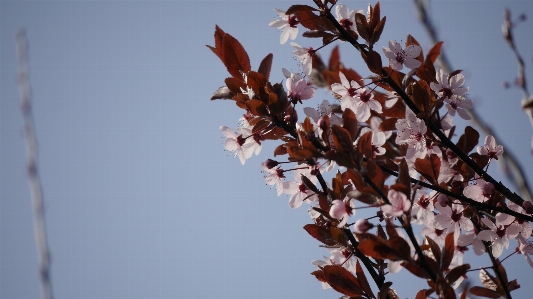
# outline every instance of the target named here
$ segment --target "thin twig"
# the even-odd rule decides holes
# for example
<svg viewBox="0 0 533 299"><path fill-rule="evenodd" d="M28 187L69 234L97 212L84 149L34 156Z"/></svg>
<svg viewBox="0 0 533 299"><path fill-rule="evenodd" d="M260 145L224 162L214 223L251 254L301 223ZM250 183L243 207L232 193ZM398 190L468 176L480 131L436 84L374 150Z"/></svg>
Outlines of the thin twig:
<svg viewBox="0 0 533 299"><path fill-rule="evenodd" d="M468 111L474 124L479 128L487 135L492 135L505 149L504 153L499 157L498 162L503 169L510 170L505 172L506 177L514 184L523 199L531 202L533 199L532 193L525 174L519 162L509 149L486 122L481 118L473 107L473 108ZM423 0L414 0L415 7L417 8L419 18L427 32L431 40L432 44L436 44L439 40L437 32L427 9L427 1ZM452 72L451 64L445 52L442 48L441 51L438 62L443 70L448 73Z"/></svg>
<svg viewBox="0 0 533 299"><path fill-rule="evenodd" d="M31 104L32 104L31 86L29 80L28 51L26 33L24 29L18 29L16 36L16 42L18 61L18 82L21 101L21 108L24 124L24 132L27 155L27 168L33 211L34 235L38 256L41 298L46 299L53 299L50 275L50 261L46 235L44 212L43 198L40 178L38 172L38 150Z"/></svg>

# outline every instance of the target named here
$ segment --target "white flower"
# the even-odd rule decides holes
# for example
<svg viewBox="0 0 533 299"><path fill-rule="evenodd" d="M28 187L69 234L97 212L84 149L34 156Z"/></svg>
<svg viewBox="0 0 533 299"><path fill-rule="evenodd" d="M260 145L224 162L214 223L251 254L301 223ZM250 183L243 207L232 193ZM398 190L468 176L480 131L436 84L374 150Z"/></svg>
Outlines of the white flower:
<svg viewBox="0 0 533 299"><path fill-rule="evenodd" d="M283 193L291 195L289 202L289 206L292 208L297 208L301 206L305 199L308 203L318 201L318 195L306 187L302 180L302 176L306 176L312 183L316 183L317 179L316 176L310 174L309 168L307 164L301 164L294 171L294 175L295 181L284 182Z"/></svg>
<svg viewBox="0 0 533 299"><path fill-rule="evenodd" d="M490 230L484 230L478 233L478 238L484 241L492 242L492 252L495 258L498 258L502 253L504 247L508 249L509 243L509 238L515 238L519 232L517 228L512 226L506 227L497 220L495 225L491 220L485 218L480 219L484 224L488 226Z"/></svg>
<svg viewBox="0 0 533 299"><path fill-rule="evenodd" d="M472 221L464 216L463 213L464 208L461 204L453 203L451 208L448 206L443 207L438 204L436 206L437 210L441 213L435 217L435 221L440 227L448 229L449 232L454 232L454 238L458 238L460 235L460 228L467 232L472 231L474 228Z"/></svg>
<svg viewBox="0 0 533 299"><path fill-rule="evenodd" d="M226 138L224 144L224 148L229 151L234 153L234 156L239 156L240 161L244 166L245 160L251 157L254 151L254 148L250 138L243 138L242 135L237 135L234 131L229 128L225 126L221 126L220 129L223 134Z"/></svg>
<svg viewBox="0 0 533 299"><path fill-rule="evenodd" d="M337 125L342 126L343 122L342 118L341 118L332 112L331 104L327 100L323 100L321 104L318 106L318 110L314 109L315 108L306 107L303 109L304 113L312 119L317 124L319 120L322 116L327 115L329 118L331 126L332 125Z"/></svg>
<svg viewBox="0 0 533 299"><path fill-rule="evenodd" d="M349 217L355 213L355 203L354 199L347 198L346 197L344 201L340 200L334 200L329 212L330 216L336 219L341 220L337 227L343 227L347 222Z"/></svg>
<svg viewBox="0 0 533 299"><path fill-rule="evenodd" d="M288 92L287 96L294 105L298 102L302 103L302 100L306 100L312 98L315 93L315 88L308 84L309 83L298 74L288 73L291 74L287 77L287 71L286 69L283 69L283 73L287 78L286 82L286 85Z"/></svg>
<svg viewBox="0 0 533 299"><path fill-rule="evenodd" d="M380 207L383 212L384 216L389 217L401 217L404 213L408 212L411 206L411 203L405 194L401 192L397 191L393 189L390 189L387 196L389 200L390 204L386 204Z"/></svg>
<svg viewBox="0 0 533 299"><path fill-rule="evenodd" d="M276 185L277 193L278 197L279 196L283 193L284 189L284 185L283 181L284 177L285 179L284 170L279 167L281 166L277 166L272 168L268 168L264 161L263 163L261 163L262 168L269 174L265 176L266 183L269 185Z"/></svg>
<svg viewBox="0 0 533 299"><path fill-rule="evenodd" d="M355 20L355 14L358 13L364 14L363 10L359 10L355 11L356 10L349 11L348 7L342 4L337 4L336 9L337 20L342 27L347 30L356 31Z"/></svg>
<svg viewBox="0 0 533 299"><path fill-rule="evenodd" d="M411 69L415 69L421 66L421 62L416 59L420 54L421 50L420 46L414 45L410 45L403 49L400 44L395 41L391 40L389 43L389 48L384 47L382 48L385 55L389 60L390 67L398 71L403 69L403 65Z"/></svg>
<svg viewBox="0 0 533 299"><path fill-rule="evenodd" d="M414 202L413 208L412 209L411 214L416 223L432 224L434 221L434 215L433 210L434 212L433 197L437 194L434 190L430 196L426 194L421 192L417 192L417 196Z"/></svg>
<svg viewBox="0 0 533 299"><path fill-rule="evenodd" d="M427 150L425 134L427 130L427 128L423 120L417 118L415 114L408 108L406 108L406 115L405 119L399 119L396 123L396 127L398 131L398 134L396 138L396 144L408 144L409 146L406 153L406 160L416 160L416 158L423 158L427 155Z"/></svg>
<svg viewBox="0 0 533 299"><path fill-rule="evenodd" d="M463 193L465 196L474 200L482 203L487 201L491 198L494 188L494 186L490 183L482 179L477 179L476 184L472 185L470 185L464 188Z"/></svg>
<svg viewBox="0 0 533 299"><path fill-rule="evenodd" d="M439 69L436 74L436 79L438 83L431 82L430 85L431 89L436 92L439 97L450 98L454 95L461 95L465 94L468 90L468 88L464 88L460 87L464 84L464 76L460 73L453 76L449 78L448 75L445 75L442 69Z"/></svg>
<svg viewBox="0 0 533 299"><path fill-rule="evenodd" d="M278 29L283 29L280 38L280 43L283 44L289 39L293 40L297 37L298 31L297 25L299 22L296 17L285 14L285 11L279 10L281 9L274 8L274 9L282 19L277 19L268 24L269 26L274 27Z"/></svg>
<svg viewBox="0 0 533 299"><path fill-rule="evenodd" d="M305 75L310 75L312 71L312 61L315 56L316 56L315 52L312 47L304 48L293 42L291 42L291 46L293 46L296 50L292 52L299 59L301 64L302 64L302 70Z"/></svg>
<svg viewBox="0 0 533 299"><path fill-rule="evenodd" d="M501 145L496 145L495 139L492 135L488 135L487 137L486 135L485 141L483 146L478 146L477 149L478 154L483 155L487 155L490 159L494 159L498 160L498 157L503 154L503 146Z"/></svg>
<svg viewBox="0 0 533 299"><path fill-rule="evenodd" d="M343 73L339 71L339 76L342 84L337 83L331 84L331 90L341 96L341 108L343 111L348 108L354 112L358 121L361 122L366 122L371 116L370 110L374 110L378 113L382 113L382 108L380 103L374 99L374 94L369 90L360 86L357 82L353 80L349 82Z"/></svg>
<svg viewBox="0 0 533 299"><path fill-rule="evenodd" d="M466 120L470 120L471 118L468 114L466 110L470 110L473 106L473 102L472 101L461 96L453 95L453 96L449 98L445 98L444 100L447 104L445 106L448 112L451 116L455 116L456 111L458 113L460 117Z"/></svg>

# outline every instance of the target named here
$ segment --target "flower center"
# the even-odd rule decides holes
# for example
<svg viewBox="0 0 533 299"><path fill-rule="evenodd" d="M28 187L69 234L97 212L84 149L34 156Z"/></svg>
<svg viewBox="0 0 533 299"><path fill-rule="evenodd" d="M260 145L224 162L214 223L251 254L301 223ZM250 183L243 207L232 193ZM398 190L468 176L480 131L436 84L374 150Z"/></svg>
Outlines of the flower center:
<svg viewBox="0 0 533 299"><path fill-rule="evenodd" d="M399 63L403 64L406 59L405 54L405 52L403 51L399 52L397 52L396 55L396 59Z"/></svg>
<svg viewBox="0 0 533 299"><path fill-rule="evenodd" d="M351 20L345 19L343 19L338 22L347 30L351 30L351 26L353 26L353 22L349 21Z"/></svg>
<svg viewBox="0 0 533 299"><path fill-rule="evenodd" d="M456 212L458 211L454 209L452 212L451 218L454 222L458 222L461 218L463 213L461 212Z"/></svg>
<svg viewBox="0 0 533 299"><path fill-rule="evenodd" d="M279 168L277 168L276 171L276 175L280 178L285 178L284 174L284 170Z"/></svg>
<svg viewBox="0 0 533 299"><path fill-rule="evenodd" d="M412 138L416 141L419 142L421 141L423 136L421 132L416 132L412 134Z"/></svg>
<svg viewBox="0 0 533 299"><path fill-rule="evenodd" d="M306 193L308 189L302 182L299 186L299 191L303 193Z"/></svg>
<svg viewBox="0 0 533 299"><path fill-rule="evenodd" d="M419 199L418 204L418 205L424 209L427 209L428 205L429 207L430 199L425 197L426 196L423 196Z"/></svg>
<svg viewBox="0 0 533 299"><path fill-rule="evenodd" d="M354 97L356 94L357 89L352 87L351 87L347 89L348 94L352 97Z"/></svg>
<svg viewBox="0 0 533 299"><path fill-rule="evenodd" d="M444 97L448 98L452 98L451 97L453 94L452 90L449 88L443 88L438 92L442 92Z"/></svg>
<svg viewBox="0 0 533 299"><path fill-rule="evenodd" d="M240 146L241 146L246 142L246 138L243 138L242 135L242 134L236 137L238 138L236 139L239 145Z"/></svg>
<svg viewBox="0 0 533 299"><path fill-rule="evenodd" d="M504 226L499 226L497 230L496 229L496 233L499 238L503 238L504 235L505 237L506 229Z"/></svg>
<svg viewBox="0 0 533 299"><path fill-rule="evenodd" d="M371 93L367 93L366 91L360 95L360 100L365 103L369 101L370 101L371 97Z"/></svg>
<svg viewBox="0 0 533 299"><path fill-rule="evenodd" d="M297 20L296 16L292 15L294 16L289 16L288 21L288 25L291 27L296 28L297 26L300 22Z"/></svg>
<svg viewBox="0 0 533 299"><path fill-rule="evenodd" d="M444 230L436 229L435 228L435 232L436 236L441 236L444 232Z"/></svg>

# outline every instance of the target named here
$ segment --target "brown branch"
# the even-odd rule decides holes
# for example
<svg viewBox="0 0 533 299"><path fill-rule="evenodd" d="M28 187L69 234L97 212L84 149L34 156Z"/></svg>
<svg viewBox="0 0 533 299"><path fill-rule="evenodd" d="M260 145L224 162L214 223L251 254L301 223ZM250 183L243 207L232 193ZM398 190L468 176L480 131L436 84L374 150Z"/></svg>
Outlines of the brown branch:
<svg viewBox="0 0 533 299"><path fill-rule="evenodd" d="M18 83L21 102L21 108L24 124L24 133L27 155L27 168L31 198L33 210L34 234L38 257L41 294L41 298L46 299L53 299L50 275L50 260L45 227L44 208L41 181L38 172L38 150L32 110L32 101L31 88L29 80L28 51L26 33L24 29L18 29L16 36L16 44L18 60Z"/></svg>

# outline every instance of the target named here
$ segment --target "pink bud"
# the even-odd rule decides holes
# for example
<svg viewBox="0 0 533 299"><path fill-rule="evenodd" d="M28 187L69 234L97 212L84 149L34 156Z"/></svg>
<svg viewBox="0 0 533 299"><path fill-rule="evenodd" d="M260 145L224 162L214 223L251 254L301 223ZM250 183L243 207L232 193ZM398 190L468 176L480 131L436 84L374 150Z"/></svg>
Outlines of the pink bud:
<svg viewBox="0 0 533 299"><path fill-rule="evenodd" d="M375 226L371 223L367 221L369 220L365 219L360 219L356 221L354 225L354 232L358 234L362 234L367 233L368 230L373 228Z"/></svg>

